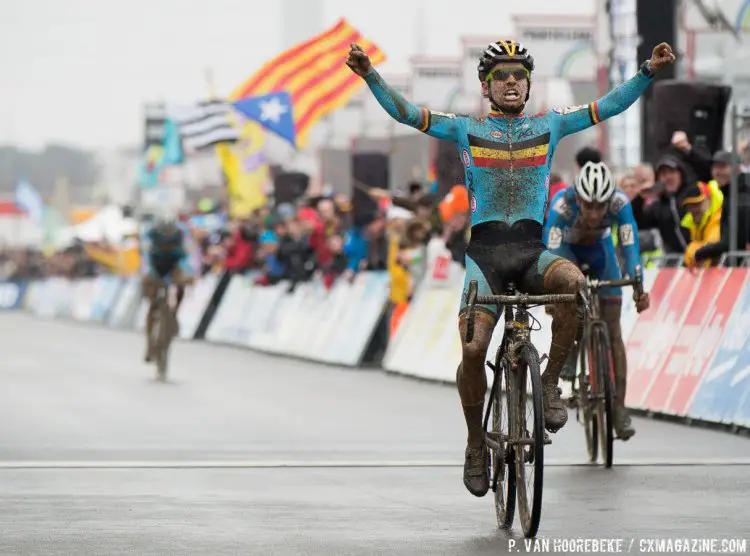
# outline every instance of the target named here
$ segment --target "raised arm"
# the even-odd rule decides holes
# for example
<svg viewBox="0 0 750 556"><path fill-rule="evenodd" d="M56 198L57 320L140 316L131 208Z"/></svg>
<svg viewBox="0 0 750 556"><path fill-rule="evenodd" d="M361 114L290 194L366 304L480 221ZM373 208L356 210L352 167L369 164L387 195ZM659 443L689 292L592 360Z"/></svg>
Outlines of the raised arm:
<svg viewBox="0 0 750 556"><path fill-rule="evenodd" d="M623 112L635 103L644 92L650 83L655 72L674 61L675 57L670 46L666 43L662 43L654 48L651 59L644 63L635 76L615 88L601 98L587 105L566 109L553 109L551 114L558 127L560 138L588 128Z"/></svg>
<svg viewBox="0 0 750 556"><path fill-rule="evenodd" d="M390 116L400 123L407 125L436 138L458 142L461 135L463 118L452 114L446 114L419 107L409 102L401 95L386 83L380 74L373 68L368 56L358 45L353 43L346 63L355 73L364 79L377 100Z"/></svg>

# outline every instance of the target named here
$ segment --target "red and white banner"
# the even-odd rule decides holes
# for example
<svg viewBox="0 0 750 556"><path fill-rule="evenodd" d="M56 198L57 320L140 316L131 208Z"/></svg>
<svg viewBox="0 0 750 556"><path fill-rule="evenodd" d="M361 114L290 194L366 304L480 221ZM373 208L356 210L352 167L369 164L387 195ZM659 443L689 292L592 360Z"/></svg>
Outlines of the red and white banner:
<svg viewBox="0 0 750 556"><path fill-rule="evenodd" d="M686 415L688 410L718 346L725 328L742 289L747 272L743 269L728 270L724 269L711 269L704 273L704 283L712 275L723 276L717 295L711 299L707 291L704 297L703 285L693 305L705 305L706 319L699 335L692 341L688 365L684 367L682 373L677 375L664 411L675 415Z"/></svg>
<svg viewBox="0 0 750 556"><path fill-rule="evenodd" d="M709 309L727 276L724 271L695 274L684 271L673 294L668 301L670 318L666 320L669 336L664 337L661 352L663 356L659 366L655 368L655 375L643 405L650 410L665 411L670 394L679 376L685 374L690 366L693 350L709 317Z"/></svg>
<svg viewBox="0 0 750 556"><path fill-rule="evenodd" d="M654 328L661 318L661 314L665 309L666 305L664 301L668 294L677 273L676 269L669 268L661 270L656 278L650 293L652 308L638 315L636 322L630 334L626 345L628 362L628 389L626 399L627 407L639 408L652 379L652 371L656 365L660 350L654 350L651 345L654 341Z"/></svg>

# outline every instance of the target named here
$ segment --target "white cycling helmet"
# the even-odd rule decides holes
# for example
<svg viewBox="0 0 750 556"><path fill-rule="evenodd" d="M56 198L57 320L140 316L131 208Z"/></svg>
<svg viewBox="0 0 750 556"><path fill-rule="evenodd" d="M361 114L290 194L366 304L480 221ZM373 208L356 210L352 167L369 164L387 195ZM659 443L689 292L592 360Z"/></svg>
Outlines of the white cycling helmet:
<svg viewBox="0 0 750 556"><path fill-rule="evenodd" d="M179 221L172 213L162 213L157 218L154 227L156 230L165 236L169 236L174 235L179 232Z"/></svg>
<svg viewBox="0 0 750 556"><path fill-rule="evenodd" d="M587 202L606 203L612 198L616 188L610 171L606 165L602 162L587 162L583 167L577 177L575 183L575 191L577 195Z"/></svg>

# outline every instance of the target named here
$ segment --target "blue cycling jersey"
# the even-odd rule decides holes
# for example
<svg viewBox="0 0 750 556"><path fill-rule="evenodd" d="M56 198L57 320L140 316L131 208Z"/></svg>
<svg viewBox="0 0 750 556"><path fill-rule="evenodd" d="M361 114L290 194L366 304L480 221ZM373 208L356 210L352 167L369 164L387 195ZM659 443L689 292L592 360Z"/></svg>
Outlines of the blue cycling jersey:
<svg viewBox="0 0 750 556"><path fill-rule="evenodd" d="M598 257L598 253L605 251L614 253L614 247L611 235L612 226L617 224L619 236L625 259L625 272L631 278L635 276L636 267L641 265L638 232L631 205L626 195L621 190L616 190L606 214L598 226L590 228L582 221L573 185L555 194L551 202L548 218L545 224L543 240L549 250L554 254L570 258L569 252L575 256L579 264L592 262L586 259ZM599 276L603 279L608 279L613 276Z"/></svg>
<svg viewBox="0 0 750 556"><path fill-rule="evenodd" d="M485 118L442 113L418 107L410 103L388 85L376 71L372 70L364 79L381 105L394 119L436 138L451 141L458 145L465 170L465 182L469 190L472 226L490 221L499 221L511 225L522 220L537 222L540 231L544 220L549 184L549 173L556 146L563 137L590 127L622 112L634 103L645 90L652 80L641 70L632 78L591 104L551 110L533 115L522 114L512 115L493 111Z"/></svg>
<svg viewBox="0 0 750 556"><path fill-rule="evenodd" d="M153 259L173 259L184 272L191 273L193 269L188 256L193 252L189 228L181 222L177 222L178 232L167 236L163 235L156 227L149 227L143 230L140 239L140 248L142 264L142 270L146 273L152 272Z"/></svg>

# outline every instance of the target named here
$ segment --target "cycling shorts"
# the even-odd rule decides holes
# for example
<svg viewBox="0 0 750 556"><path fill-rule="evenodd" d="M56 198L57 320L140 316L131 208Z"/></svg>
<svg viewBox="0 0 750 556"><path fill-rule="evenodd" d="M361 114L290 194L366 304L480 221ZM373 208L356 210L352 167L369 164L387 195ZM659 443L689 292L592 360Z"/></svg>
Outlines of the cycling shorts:
<svg viewBox="0 0 750 556"><path fill-rule="evenodd" d="M460 310L465 311L470 281L478 281L478 295L502 295L510 282L520 291L533 295L545 294L544 285L545 277L551 268L565 260L547 250L542 240L542 225L534 221L522 220L510 226L505 222L491 221L472 226L470 241L465 254L466 270L464 288ZM476 307L498 317L502 314L502 306L476 304Z"/></svg>

